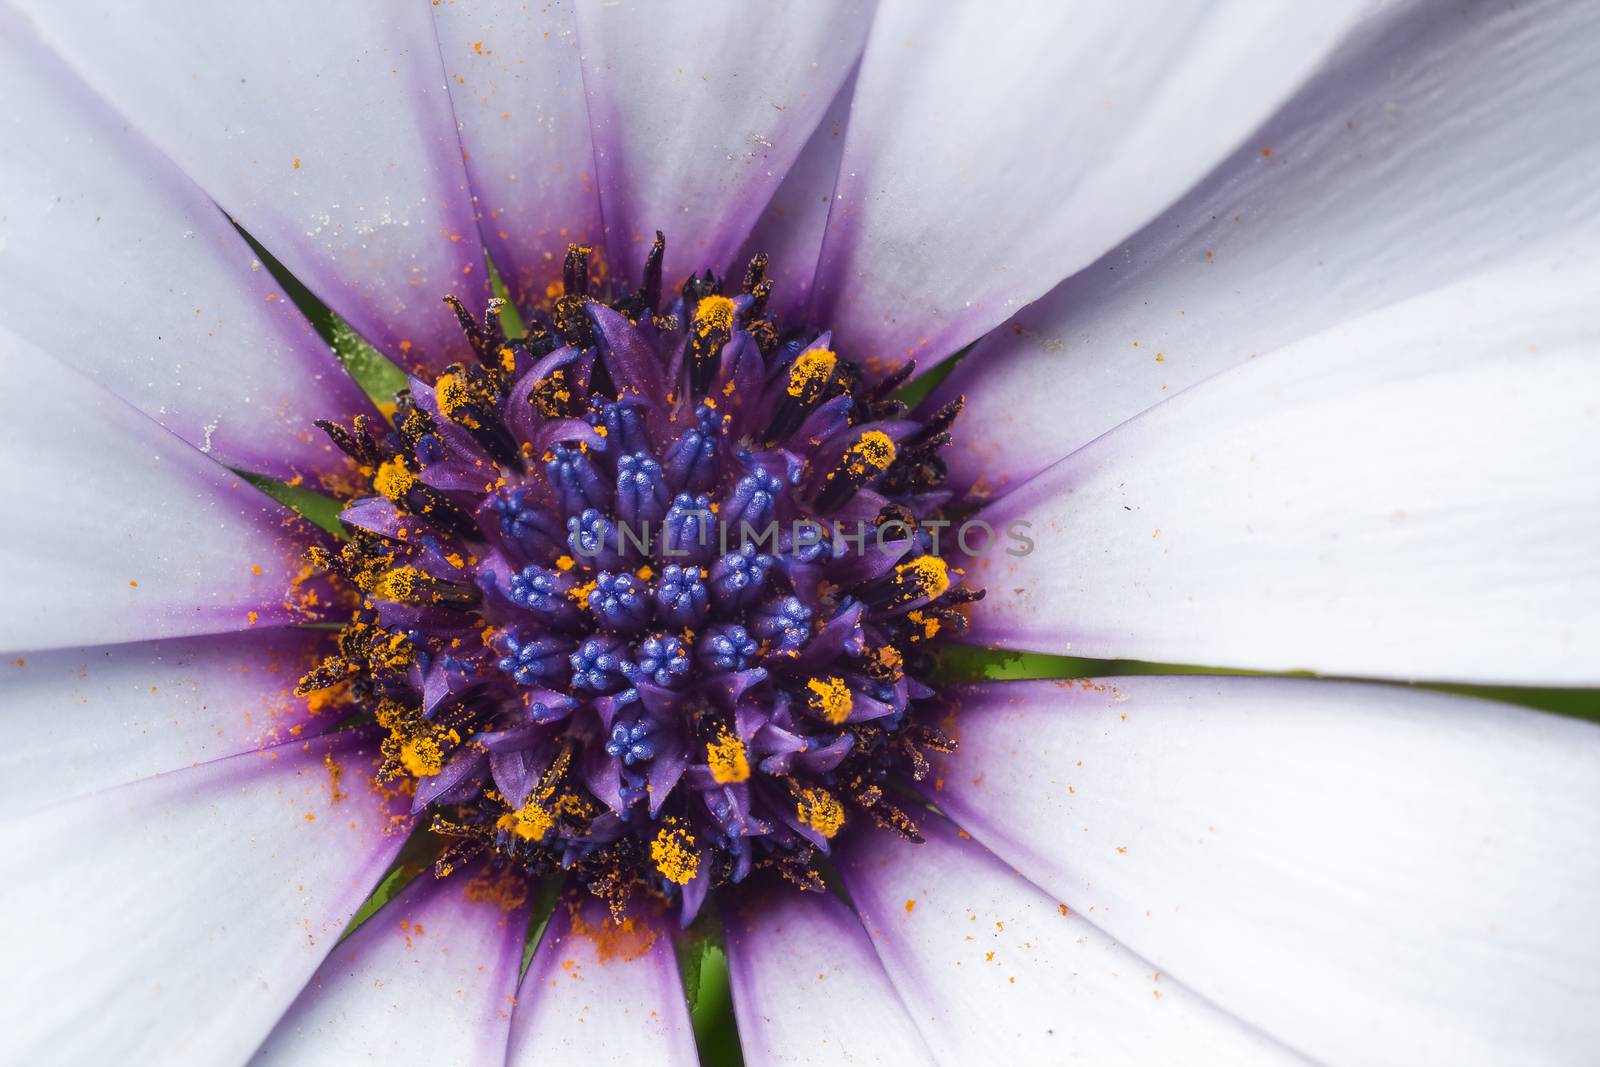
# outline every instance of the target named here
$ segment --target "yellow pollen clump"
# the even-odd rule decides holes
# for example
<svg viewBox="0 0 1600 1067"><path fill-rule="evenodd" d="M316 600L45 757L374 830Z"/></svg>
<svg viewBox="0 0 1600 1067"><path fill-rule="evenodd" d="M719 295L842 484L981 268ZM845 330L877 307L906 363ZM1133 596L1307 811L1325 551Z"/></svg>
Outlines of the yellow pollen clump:
<svg viewBox="0 0 1600 1067"><path fill-rule="evenodd" d="M400 566L383 573L373 584L370 590L371 595L379 599L401 602L410 602L418 596L420 588L427 576L415 567L407 566Z"/></svg>
<svg viewBox="0 0 1600 1067"><path fill-rule="evenodd" d="M402 459L397 457L382 464L373 478L373 486L384 497L394 502L401 502L405 495L416 482L416 477L406 467Z"/></svg>
<svg viewBox="0 0 1600 1067"><path fill-rule="evenodd" d="M826 678L814 678L807 683L809 707L827 721L835 725L844 724L853 709L853 696L844 680L831 676Z"/></svg>
<svg viewBox="0 0 1600 1067"><path fill-rule="evenodd" d="M700 858L695 849L695 839L688 831L680 827L667 825L660 830L651 845L651 857L661 875L675 884L684 885L693 880L699 869Z"/></svg>
<svg viewBox="0 0 1600 1067"><path fill-rule="evenodd" d="M468 384L464 377L457 374L444 374L437 380L435 387L435 397L441 413L448 419L470 429L477 428L479 422L466 409L473 400Z"/></svg>
<svg viewBox="0 0 1600 1067"><path fill-rule="evenodd" d="M694 325L699 335L705 337L714 331L727 332L731 330L735 308L733 300L724 296L711 295L701 298L694 312Z"/></svg>
<svg viewBox="0 0 1600 1067"><path fill-rule="evenodd" d="M743 782L749 779L751 773L745 747L739 739L724 729L716 740L707 744L707 760L713 778L720 784L730 784Z"/></svg>
<svg viewBox="0 0 1600 1067"><path fill-rule="evenodd" d="M407 741L401 747L400 758L405 769L415 777L429 776L439 773L443 765L443 754L436 740L432 736L423 735Z"/></svg>
<svg viewBox="0 0 1600 1067"><path fill-rule="evenodd" d="M800 822L822 834L824 838L833 839L845 822L845 811L842 804L829 792L820 788L807 788L800 791L797 802L797 815Z"/></svg>
<svg viewBox="0 0 1600 1067"><path fill-rule="evenodd" d="M918 597L931 600L941 596L951 585L948 568L944 560L936 556L924 555L895 567L896 578L903 588L914 589Z"/></svg>
<svg viewBox="0 0 1600 1067"><path fill-rule="evenodd" d="M553 813L536 800L531 798L517 810L501 815L496 824L497 828L510 833L523 840L538 841L544 838L554 826L555 819Z"/></svg>
<svg viewBox="0 0 1600 1067"><path fill-rule="evenodd" d="M903 673L903 657L899 650L891 645L885 645L874 650L872 654L873 660L884 669L897 676Z"/></svg>
<svg viewBox="0 0 1600 1067"><path fill-rule="evenodd" d="M836 353L826 349L813 349L801 353L790 367L787 394L808 403L817 399L833 373L837 362Z"/></svg>
<svg viewBox="0 0 1600 1067"><path fill-rule="evenodd" d="M846 451L845 461L852 474L862 476L880 473L893 463L896 456L896 447L892 439L882 431L873 430L863 433L860 439Z"/></svg>

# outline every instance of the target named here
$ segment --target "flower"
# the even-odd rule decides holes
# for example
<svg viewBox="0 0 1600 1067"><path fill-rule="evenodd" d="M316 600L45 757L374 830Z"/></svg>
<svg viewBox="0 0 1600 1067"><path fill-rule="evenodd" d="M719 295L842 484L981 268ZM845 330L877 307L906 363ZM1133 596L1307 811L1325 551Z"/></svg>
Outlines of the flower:
<svg viewBox="0 0 1600 1067"><path fill-rule="evenodd" d="M1593 686L1597 474L1595 21L1581 5L1165 7L498 5L201 5L179 21L127 4L21 2L0 12L5 138L0 152L4 650L7 991L0 1047L17 1062L695 1061L675 931L709 895L722 928L740 1042L748 1060L1061 1061L1580 1062L1594 1045L1597 731L1592 724L1395 681ZM815 542L667 559L623 545L621 523L654 519L698 544L700 498L720 519L897 506L913 555L876 574ZM921 660L926 640L954 638L984 647L1221 666L1232 673L952 683ZM346 374L230 219L412 379L402 406L379 411ZM325 537L244 477L322 489L344 501L344 539ZM929 518L966 515L1027 544L933 546ZM973 347L909 412L883 385ZM500 336L483 248L533 330ZM340 940L383 879L405 886Z"/></svg>

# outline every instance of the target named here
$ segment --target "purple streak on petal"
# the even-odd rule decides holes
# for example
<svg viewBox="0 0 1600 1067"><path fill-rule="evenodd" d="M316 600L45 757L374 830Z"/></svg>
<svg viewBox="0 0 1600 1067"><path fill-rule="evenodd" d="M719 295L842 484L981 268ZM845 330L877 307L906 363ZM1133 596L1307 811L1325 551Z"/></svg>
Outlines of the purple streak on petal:
<svg viewBox="0 0 1600 1067"><path fill-rule="evenodd" d="M768 273L775 283L769 306L784 325L800 323L810 305L811 291L844 144L845 132L855 88L855 73L853 69L769 202L733 262L740 265L759 253L769 254Z"/></svg>
<svg viewBox="0 0 1600 1067"><path fill-rule="evenodd" d="M441 880L424 873L331 952L252 1060L253 1067L335 1067L366 1059L430 1064L502 1062L528 923L522 887L479 870L466 869Z"/></svg>
<svg viewBox="0 0 1600 1067"><path fill-rule="evenodd" d="M513 1017L506 1067L539 1067L552 1063L647 1063L678 1067L691 1067L698 1063L669 924L661 916L634 914L625 930L612 923L603 903L588 894L559 900L524 978Z"/></svg>
<svg viewBox="0 0 1600 1067"><path fill-rule="evenodd" d="M343 472L349 464L312 422L373 411L364 396L274 282L210 199L44 47L26 20L9 9L0 11L0 120L7 130L0 160L0 200L8 205L4 240L0 242L0 324L89 375L187 441L224 463L285 480Z"/></svg>
<svg viewBox="0 0 1600 1067"><path fill-rule="evenodd" d="M1308 76L1366 12L1362 4L1265 11L1251 0L1182 9L1056 4L1029 9L1029 17L997 17L987 5L953 5L932 19L919 4L884 5L863 58L813 292L812 321L834 328L846 353L882 374L913 358L925 366L953 354L1152 219L1208 172Z"/></svg>
<svg viewBox="0 0 1600 1067"><path fill-rule="evenodd" d="M1286 1067L1303 1061L1163 972L1162 965L1140 958L1088 922L1075 903L1064 903L1027 882L938 814L923 812L916 816L925 843L914 845L884 830L867 828L836 851L843 880L886 973L938 1062L1131 1063L1193 1062ZM1061 826L1052 828L1059 846L1070 853L1078 835Z"/></svg>
<svg viewBox="0 0 1600 1067"><path fill-rule="evenodd" d="M664 278L670 291L701 268L725 270L859 57L873 8L865 2L840 5L717 4L706 7L690 19L657 4L631 2L579 7L578 18L583 68L612 273L637 278L657 228L667 232Z"/></svg>
<svg viewBox="0 0 1600 1067"><path fill-rule="evenodd" d="M0 588L6 589L10 604L0 623L0 646L9 650L42 649L250 629L306 620L295 586L304 548L317 537L280 505L84 377L0 329L0 359L9 369L0 379L0 408L9 413L0 428L0 494L8 516L0 528Z"/></svg>
<svg viewBox="0 0 1600 1067"><path fill-rule="evenodd" d="M0 881L0 911L7 919L7 959L40 995L7 1021L6 1050L20 1062L99 1063L119 1062L242 1063L282 1015L391 862L410 829L401 802L383 799L368 784L377 760L375 740L359 731L342 731L172 772L32 813L3 827L9 854L25 861L29 877Z"/></svg>
<svg viewBox="0 0 1600 1067"><path fill-rule="evenodd" d="M292 693L299 678L332 649L328 635L316 631L276 628L261 631L55 651L14 658L0 672L0 718L9 734L27 742L0 746L0 808L15 814L160 774L319 733L342 714L334 708L313 716L306 700Z"/></svg>
<svg viewBox="0 0 1600 1067"><path fill-rule="evenodd" d="M329 5L297 0L262 6L201 5L178 18L159 13L149 1L92 0L71 4L22 0L45 40L305 284L365 337L405 367L439 367L467 351L460 329L440 297L453 291L473 306L490 292L454 119L429 6Z"/></svg>
<svg viewBox="0 0 1600 1067"><path fill-rule="evenodd" d="M1163 989L1172 978L1323 1063L1358 1061L1379 1046L1396 1062L1488 1063L1519 1057L1558 1062L1600 1040L1600 1020L1588 1009L1600 992L1592 951L1600 931L1593 904L1600 887L1593 843L1600 834L1600 727L1542 712L1410 688L1302 679L1205 676L979 684L959 693L960 754L938 760L938 805L1006 863L1161 969Z"/></svg>
<svg viewBox="0 0 1600 1067"><path fill-rule="evenodd" d="M1166 213L981 341L929 401L968 396L948 454L951 486L997 495L1140 412L1229 367L1391 303L1557 245L1593 246L1599 213L1585 207L1600 160L1600 139L1587 136L1594 114L1584 103L1600 94L1600 67L1586 60L1594 46L1592 26L1581 9L1474 6L1449 19L1427 6L1403 5L1392 23L1345 50L1237 152Z"/></svg>
<svg viewBox="0 0 1600 1067"><path fill-rule="evenodd" d="M1600 681L1600 663L1587 653L1600 639L1600 570L1592 565L1593 545L1600 541L1600 494L1573 490L1600 484L1600 460L1592 447L1600 365L1593 356L1600 317L1592 286L1600 261L1590 243L1575 253L1559 248L1385 308L1222 372L1096 439L977 514L998 530L1031 522L1032 552L990 551L969 572L988 595L972 606L966 642L1086 656L1405 679L1583 685Z"/></svg>
<svg viewBox="0 0 1600 1067"><path fill-rule="evenodd" d="M722 907L731 991L745 1062L752 1067L783 1064L833 1064L849 1057L863 1063L910 1064L933 1062L930 1053L889 981L860 922L844 903L828 893L800 893L785 885L779 889L732 895L732 901Z"/></svg>
<svg viewBox="0 0 1600 1067"><path fill-rule="evenodd" d="M560 279L567 243L594 244L602 236L593 157L572 4L560 0L526 9L473 0L453 0L432 9L471 184L477 199L482 237L515 302L525 308L547 300L546 286Z"/></svg>

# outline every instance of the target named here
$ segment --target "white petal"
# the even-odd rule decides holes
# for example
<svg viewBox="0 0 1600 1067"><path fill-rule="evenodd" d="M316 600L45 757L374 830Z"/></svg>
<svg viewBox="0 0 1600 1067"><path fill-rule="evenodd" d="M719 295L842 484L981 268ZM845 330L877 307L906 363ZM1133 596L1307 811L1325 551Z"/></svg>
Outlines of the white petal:
<svg viewBox="0 0 1600 1067"><path fill-rule="evenodd" d="M657 229L667 234L664 278L670 293L690 274L706 268L724 272L860 55L873 7L863 0L826 4L709 0L696 5L692 16L665 4L614 1L579 3L580 38L611 269L626 284L635 284Z"/></svg>
<svg viewBox="0 0 1600 1067"><path fill-rule="evenodd" d="M664 924L643 918L629 918L622 928L611 922L599 900L589 897L581 901L559 901L525 975L513 1019L506 1067L539 1067L552 1063L644 1063L691 1067L698 1062L671 934Z"/></svg>
<svg viewBox="0 0 1600 1067"><path fill-rule="evenodd" d="M750 1066L813 1064L825 1067L840 1063L897 1065L930 1063L932 1057L885 974L858 919L841 901L829 894L800 894L786 886L724 909L731 990L743 1057Z"/></svg>
<svg viewBox="0 0 1600 1067"><path fill-rule="evenodd" d="M306 699L293 694L298 679L315 664L326 635L315 631L277 628L261 631L64 650L15 657L0 667L0 724L7 736L26 741L0 746L0 809L15 814L59 801L317 733L326 723L313 718Z"/></svg>
<svg viewBox="0 0 1600 1067"><path fill-rule="evenodd" d="M937 816L927 812L916 817L926 842L914 846L884 831L872 830L843 851L842 872L854 903L888 974L939 1063L1158 1063L1277 1064L1297 1060L1204 1001L1020 877Z"/></svg>
<svg viewBox="0 0 1600 1067"><path fill-rule="evenodd" d="M432 7L471 184L477 200L483 239L514 300L524 308L547 300L546 285L559 280L567 243L593 243L600 237L599 203L572 4L560 0L527 7L484 0L450 0Z"/></svg>
<svg viewBox="0 0 1600 1067"><path fill-rule="evenodd" d="M938 805L1002 858L1177 980L1320 1063L1422 1064L1583 1063L1600 1047L1600 922L1593 907L1600 881L1600 730L1593 725L1484 702L1393 687L1285 679L1138 677L1067 683L1003 683L974 688L956 715L962 749L939 768Z"/></svg>
<svg viewBox="0 0 1600 1067"><path fill-rule="evenodd" d="M285 509L93 383L0 330L0 411L0 496L6 511L0 526L0 583L8 602L0 618L0 649L26 650L230 631L299 620L303 615L290 593L305 542Z"/></svg>
<svg viewBox="0 0 1600 1067"><path fill-rule="evenodd" d="M940 400L965 392L968 402L948 456L953 484L1001 492L1148 407L1230 366L1383 306L1555 248L1592 247L1600 235L1600 140L1590 135L1600 122L1600 25L1583 4L1535 3L1510 5L1471 4L1447 11L1425 4L1402 5L1395 18L1350 47L1228 161L1167 213L981 343L941 390Z"/></svg>
<svg viewBox="0 0 1600 1067"><path fill-rule="evenodd" d="M440 298L451 291L478 303L489 293L467 181L429 6L287 0L271 4L209 3L178 10L152 0L20 0L48 43L296 276L362 335L408 367L443 364L467 349L459 328Z"/></svg>
<svg viewBox="0 0 1600 1067"><path fill-rule="evenodd" d="M1054 4L887 2L879 12L861 68L835 199L822 252L813 316L870 365L893 366L909 357L933 361L953 353L1103 254L1181 196L1293 92L1364 11L1364 4L1167 3L1156 0L1117 4L1063 0Z"/></svg>
<svg viewBox="0 0 1600 1067"><path fill-rule="evenodd" d="M335 1067L373 1061L394 1065L492 1064L503 1060L527 927L526 907L505 908L478 895L468 881L475 876L493 891L490 877L462 873L440 881L423 874L330 953L251 1061L252 1067Z"/></svg>
<svg viewBox="0 0 1600 1067"><path fill-rule="evenodd" d="M0 882L0 925L6 945L6 968L16 985L0 1002L0 1058L9 1063L76 1065L91 1063L238 1063L251 1053L292 1001L397 851L405 832L390 833L392 808L368 786L373 760L349 731L154 777L105 794L57 805L0 825L11 875Z"/></svg>
<svg viewBox="0 0 1600 1067"><path fill-rule="evenodd" d="M1037 550L1019 558L997 551L979 565L976 579L990 594L973 608L972 641L1081 655L1393 677L1565 684L1600 681L1600 571L1592 560L1600 529L1600 306L1594 296L1595 260L1523 265L1404 302L1257 359L1193 388L1073 454L982 513L998 527L1014 518L1032 522Z"/></svg>
<svg viewBox="0 0 1600 1067"><path fill-rule="evenodd" d="M0 202L8 206L0 223L0 324L90 375L184 439L225 463L284 479L346 470L348 464L312 422L371 410L359 390L265 270L251 270L251 251L210 199L45 50L23 17L0 9L0 122L6 148L0 155Z"/></svg>
<svg viewBox="0 0 1600 1067"><path fill-rule="evenodd" d="M808 308L821 245L845 141L845 134L856 81L851 73L760 216L734 263L743 263L761 252L769 256L768 276L775 282L769 305L780 323L799 322Z"/></svg>

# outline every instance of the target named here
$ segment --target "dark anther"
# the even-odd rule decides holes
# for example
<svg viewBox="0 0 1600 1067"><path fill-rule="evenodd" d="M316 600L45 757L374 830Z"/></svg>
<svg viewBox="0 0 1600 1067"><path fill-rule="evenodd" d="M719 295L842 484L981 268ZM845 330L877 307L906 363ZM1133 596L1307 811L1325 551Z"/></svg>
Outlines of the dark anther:
<svg viewBox="0 0 1600 1067"><path fill-rule="evenodd" d="M653 315L658 311L662 289L662 276L665 246L665 239L662 231L657 229L654 242L646 260L640 294L640 299L644 309Z"/></svg>
<svg viewBox="0 0 1600 1067"><path fill-rule="evenodd" d="M964 395L960 395L941 407L925 421L922 428L910 438L908 444L917 444L923 441L946 435L963 409L965 400ZM948 436L944 436L945 441L949 440Z"/></svg>
<svg viewBox="0 0 1600 1067"><path fill-rule="evenodd" d="M834 512L852 497L856 491L875 480L891 466L895 459L896 449L891 439L880 431L868 431L846 450L826 477L815 502L818 509L826 513Z"/></svg>
<svg viewBox="0 0 1600 1067"><path fill-rule="evenodd" d="M482 531L469 513L437 490L418 481L408 489L401 501L407 511L413 514L426 517L443 531L460 540L468 542L482 542L483 536Z"/></svg>
<svg viewBox="0 0 1600 1067"><path fill-rule="evenodd" d="M475 439L497 463L519 474L524 472L525 468L521 452L513 437L503 422L491 413L485 413L483 425L469 431Z"/></svg>
<svg viewBox="0 0 1600 1067"><path fill-rule="evenodd" d="M771 421L768 433L768 440L780 440L792 434L815 406L838 393L840 382L837 357L831 352L817 348L799 352L788 367L785 392L781 396Z"/></svg>
<svg viewBox="0 0 1600 1067"><path fill-rule="evenodd" d="M372 591L376 597L413 605L429 605L460 610L476 606L482 599L482 592L474 586L444 581L413 569L399 577L380 578Z"/></svg>
<svg viewBox="0 0 1600 1067"><path fill-rule="evenodd" d="M730 300L708 293L696 305L690 329L689 359L690 389L693 396L703 396L711 385L719 368L721 351L730 338L733 325L733 306Z"/></svg>
<svg viewBox="0 0 1600 1067"><path fill-rule="evenodd" d="M566 344L586 349L593 344L592 326L586 308L588 301L588 274L587 261L592 249L586 245L570 244L563 265L563 293L552 302L551 315L553 329Z"/></svg>
<svg viewBox="0 0 1600 1067"><path fill-rule="evenodd" d="M484 369L454 364L437 380L436 397L442 415L451 422L465 429L498 463L520 474L524 467L519 447L499 414L499 383L504 376Z"/></svg>
<svg viewBox="0 0 1600 1067"><path fill-rule="evenodd" d="M872 401L879 401L887 399L913 376L916 368L915 360L909 360L881 382L872 390L871 397Z"/></svg>
<svg viewBox="0 0 1600 1067"><path fill-rule="evenodd" d="M586 309L588 297L565 294L553 300L552 313L552 322L554 330L564 343L579 348L590 348L594 342L592 324Z"/></svg>
<svg viewBox="0 0 1600 1067"><path fill-rule="evenodd" d="M696 335L691 338L689 367L690 371L690 389L693 396L704 396L709 388L717 372L723 339L714 336L706 337Z"/></svg>
<svg viewBox="0 0 1600 1067"><path fill-rule="evenodd" d="M781 339L777 329L773 322L764 318L759 318L746 323L745 330L755 340L759 350L764 357L770 357L777 349Z"/></svg>
<svg viewBox="0 0 1600 1067"><path fill-rule="evenodd" d="M569 244L563 264L563 289L568 296L586 296L588 292L589 280L587 263L592 247L575 243Z"/></svg>
<svg viewBox="0 0 1600 1067"><path fill-rule="evenodd" d="M881 788L872 787L857 794L855 798L858 805L882 828L893 832L909 841L920 844L923 839L913 819L902 809L884 799Z"/></svg>
<svg viewBox="0 0 1600 1067"><path fill-rule="evenodd" d="M722 294L722 282L708 269L700 276L690 275L682 289L682 296L686 307L691 307L707 296Z"/></svg>
<svg viewBox="0 0 1600 1067"><path fill-rule="evenodd" d="M314 424L325 432L336 447L360 464L375 466L381 458L367 428L367 416L356 416L354 430L347 429L329 420L323 419L316 420Z"/></svg>
<svg viewBox="0 0 1600 1067"><path fill-rule="evenodd" d="M414 450L421 438L436 431L433 420L426 412L416 407L415 402L408 389L396 393L396 413L394 421L400 438L408 452Z"/></svg>
<svg viewBox="0 0 1600 1067"><path fill-rule="evenodd" d="M487 304L481 325L473 319L472 315L458 298L453 295L446 295L443 300L450 306L467 338L476 358L483 363L498 363L500 350L504 345L506 340L499 318L499 310L506 302L498 298L491 299Z"/></svg>
<svg viewBox="0 0 1600 1067"><path fill-rule="evenodd" d="M904 735L906 739L924 749L944 754L952 754L958 750L958 742L936 726L926 723L910 723L905 728Z"/></svg>
<svg viewBox="0 0 1600 1067"><path fill-rule="evenodd" d="M773 282L769 278L757 284L752 291L752 300L746 312L746 317L751 319L760 318L765 315L773 288Z"/></svg>
<svg viewBox="0 0 1600 1067"><path fill-rule="evenodd" d="M757 288L765 280L769 259L767 253L759 253L752 257L747 266L742 282L741 291L747 294L754 294Z"/></svg>
<svg viewBox="0 0 1600 1067"><path fill-rule="evenodd" d="M541 309L528 318L527 331L522 341L531 362L535 362L554 351L561 346L561 338L554 332L553 323L547 313Z"/></svg>
<svg viewBox="0 0 1600 1067"><path fill-rule="evenodd" d="M773 855L768 865L787 881L804 891L820 893L826 891L826 883L819 872L796 857L779 853Z"/></svg>
<svg viewBox="0 0 1600 1067"><path fill-rule="evenodd" d="M326 657L322 663L303 676L295 687L295 695L305 696L315 692L333 687L348 677L354 666L339 655Z"/></svg>

